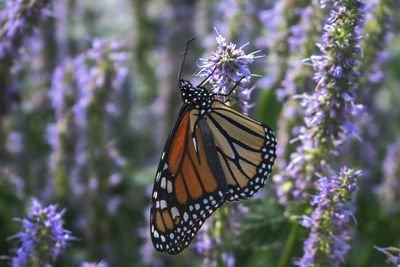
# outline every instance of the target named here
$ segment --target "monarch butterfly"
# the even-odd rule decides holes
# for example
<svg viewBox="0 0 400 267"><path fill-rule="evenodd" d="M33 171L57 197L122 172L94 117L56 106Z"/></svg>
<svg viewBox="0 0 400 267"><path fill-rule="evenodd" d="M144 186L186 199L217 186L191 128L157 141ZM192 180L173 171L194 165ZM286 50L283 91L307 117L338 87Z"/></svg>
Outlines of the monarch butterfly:
<svg viewBox="0 0 400 267"><path fill-rule="evenodd" d="M272 166L275 160L276 141L272 130L267 126L242 114L221 102L215 98L216 94L209 92L203 85L211 75L195 87L188 81L180 78L189 44L192 39L188 41L178 75L178 82L184 104L181 108L170 132L158 167L153 188L150 218L150 229L152 241L155 249L161 252L171 254L177 254L187 247L206 219L218 208L226 202L249 198L264 186L266 179L271 172ZM227 96L234 90L239 81L235 85Z"/></svg>

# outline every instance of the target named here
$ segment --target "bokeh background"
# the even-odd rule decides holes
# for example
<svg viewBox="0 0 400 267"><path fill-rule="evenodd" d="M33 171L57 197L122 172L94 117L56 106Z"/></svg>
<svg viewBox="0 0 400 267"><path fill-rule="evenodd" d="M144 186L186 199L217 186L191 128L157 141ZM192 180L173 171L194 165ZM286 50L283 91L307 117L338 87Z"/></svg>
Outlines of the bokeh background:
<svg viewBox="0 0 400 267"><path fill-rule="evenodd" d="M248 53L259 50L257 59L250 66L251 72L261 76L251 78L251 86L255 86L249 104L254 104L249 110L250 116L270 125L278 134L281 151L274 176L282 172L297 144L287 141L297 136L294 125L304 123L301 114L288 115L286 111L293 107L293 95L315 90L313 67L301 61L321 52L316 45L320 41L329 10L320 8L319 0L258 1L236 0L217 1L161 0L66 0L18 1L0 1L0 255L12 255L19 243L7 238L21 231L21 223L13 219L26 217L32 196L44 204L57 203L60 210L65 208L64 225L76 237L55 261L54 266L78 266L84 261L98 262L102 259L112 266L289 266L303 255L303 243L310 231L299 224L301 214L288 214L278 193L281 185L269 179L263 192L239 205L226 205L217 212L188 249L178 256L161 255L152 248L148 227L150 196L157 165L169 130L181 104L176 81L180 57L189 38L195 36L186 60L183 76L188 78L198 71L199 58L210 56L215 50L217 32L239 46L249 43L244 49ZM365 105L365 112L352 122L358 128L360 137L349 136L339 150L341 156L333 165L346 165L362 171L354 209L355 220L348 226L350 250L342 266L385 266L385 255L373 247L400 247L400 86L400 2L392 0L367 0L360 42L363 51L357 68L360 73L355 103ZM0 265L8 266L7 260L1 260Z"/></svg>

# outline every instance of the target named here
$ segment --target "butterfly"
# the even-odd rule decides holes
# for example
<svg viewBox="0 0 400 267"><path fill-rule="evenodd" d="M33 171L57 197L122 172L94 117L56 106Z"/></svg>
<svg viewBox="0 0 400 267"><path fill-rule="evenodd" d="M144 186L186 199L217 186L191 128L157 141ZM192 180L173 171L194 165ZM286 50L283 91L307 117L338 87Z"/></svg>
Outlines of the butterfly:
<svg viewBox="0 0 400 267"><path fill-rule="evenodd" d="M183 104L173 125L166 142L156 174L152 195L152 203L150 215L150 234L155 249L163 253L178 254L188 246L206 219L222 205L226 202L241 200L251 197L264 185L276 158L276 141L273 131L267 126L235 110L216 99L216 95L205 88L204 84L211 74L197 86L186 80L180 78L188 47L192 39L188 41L178 75L178 82ZM222 96L229 96L239 82L239 80L228 94Z"/></svg>

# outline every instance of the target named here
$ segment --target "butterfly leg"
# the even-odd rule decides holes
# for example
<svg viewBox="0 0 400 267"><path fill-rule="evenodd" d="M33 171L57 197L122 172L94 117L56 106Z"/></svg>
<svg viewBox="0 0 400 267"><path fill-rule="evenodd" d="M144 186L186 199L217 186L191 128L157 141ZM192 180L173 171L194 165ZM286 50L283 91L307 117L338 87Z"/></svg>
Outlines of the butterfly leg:
<svg viewBox="0 0 400 267"><path fill-rule="evenodd" d="M215 93L214 95L226 97L230 96L230 95L239 84L247 75L243 76L235 83L235 84L229 92L228 94L221 94Z"/></svg>
<svg viewBox="0 0 400 267"><path fill-rule="evenodd" d="M199 87L203 87L205 83L214 73L217 67L218 66L215 66L212 72L198 85L196 86Z"/></svg>

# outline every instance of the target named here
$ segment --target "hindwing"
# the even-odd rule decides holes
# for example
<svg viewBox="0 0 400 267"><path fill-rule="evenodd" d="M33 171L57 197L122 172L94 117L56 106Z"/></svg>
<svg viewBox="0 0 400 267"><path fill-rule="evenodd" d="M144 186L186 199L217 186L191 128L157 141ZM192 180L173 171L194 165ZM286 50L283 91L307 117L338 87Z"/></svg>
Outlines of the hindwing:
<svg viewBox="0 0 400 267"><path fill-rule="evenodd" d="M207 122L212 132L217 149L218 158L227 180L228 190L225 198L229 201L245 199L250 197L266 184L264 183L272 170L272 166L276 158L276 141L272 130L267 126L240 113L218 101L214 101L210 111L207 115Z"/></svg>

